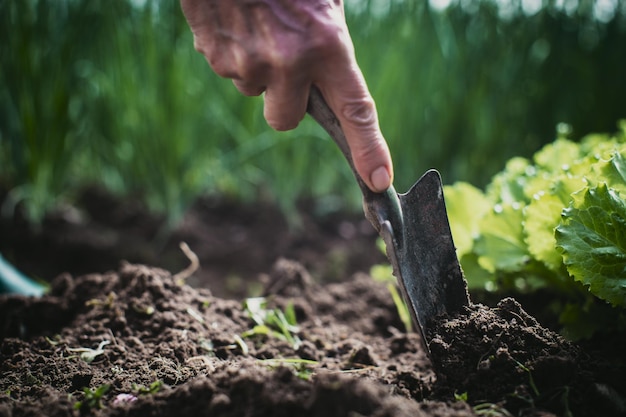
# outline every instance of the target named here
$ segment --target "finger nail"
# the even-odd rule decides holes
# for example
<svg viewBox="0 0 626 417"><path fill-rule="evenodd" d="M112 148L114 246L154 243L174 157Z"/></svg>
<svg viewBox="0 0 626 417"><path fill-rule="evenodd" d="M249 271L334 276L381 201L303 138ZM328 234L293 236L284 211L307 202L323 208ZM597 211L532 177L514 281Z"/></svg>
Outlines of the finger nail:
<svg viewBox="0 0 626 417"><path fill-rule="evenodd" d="M390 187L391 183L391 178L389 172L385 166L380 166L371 173L370 178L370 182L374 188L373 192L374 191L378 192L382 192L386 190Z"/></svg>

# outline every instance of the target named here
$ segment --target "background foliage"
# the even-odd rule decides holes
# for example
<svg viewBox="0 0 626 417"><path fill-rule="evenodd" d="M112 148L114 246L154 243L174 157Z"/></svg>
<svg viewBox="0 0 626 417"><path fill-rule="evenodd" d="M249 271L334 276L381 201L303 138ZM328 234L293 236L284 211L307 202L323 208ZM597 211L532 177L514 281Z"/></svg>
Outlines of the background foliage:
<svg viewBox="0 0 626 417"><path fill-rule="evenodd" d="M118 193L140 195L155 210L166 212L174 223L194 198L203 193L224 194L251 201L271 198L289 212L298 198L313 196L320 211L359 207L361 201L346 164L324 132L308 119L297 130L280 134L271 130L262 118L262 99L242 97L229 82L214 75L194 47L177 1L80 0L0 0L0 188L10 192L2 208L7 215L22 201L35 222L53 205L72 199L82 185L97 182ZM406 0L346 1L346 11L360 63L378 105L382 127L390 144L396 168L397 188L404 191L429 167L438 167L447 183L461 179L483 187L512 155L530 156L545 143L553 141L557 124L564 121L573 140L591 131L613 131L619 118L625 118L626 6L615 0L499 0L461 0L448 4Z"/></svg>

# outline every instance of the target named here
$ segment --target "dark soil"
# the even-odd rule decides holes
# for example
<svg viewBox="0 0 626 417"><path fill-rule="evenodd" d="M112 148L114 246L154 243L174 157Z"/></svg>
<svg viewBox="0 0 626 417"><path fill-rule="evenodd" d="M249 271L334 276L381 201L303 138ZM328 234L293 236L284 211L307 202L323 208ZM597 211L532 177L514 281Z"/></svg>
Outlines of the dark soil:
<svg viewBox="0 0 626 417"><path fill-rule="evenodd" d="M85 414L105 416L264 416L268 415L337 416L475 416L472 405L496 415L619 415L624 412L623 372L612 370L537 323L512 299L503 300L495 309L474 305L459 317L442 320L429 337L437 378L415 334L405 334L385 286L360 273L343 283L316 285L301 264L281 259L266 282L268 308L288 311L292 305L299 325L291 341L259 331L246 334L256 326L242 302L214 297L208 289L195 289L179 281L167 271L140 265L124 264L119 271L73 278L65 273L54 280L50 294L36 300L17 296L0 298L1 336L0 416L75 416ZM109 387L98 401L84 391Z"/></svg>
<svg viewBox="0 0 626 417"><path fill-rule="evenodd" d="M310 220L314 234L293 234L280 217L263 217L274 212L237 207L215 214L221 205L205 199L177 232L201 255L201 267L212 272L203 282L199 271L189 277L146 265L124 263L108 272L60 274L52 282L49 294L37 299L14 296L0 296L0 416L269 416L626 416L626 392L623 335L614 335L599 345L570 343L542 326L513 299L503 299L493 308L473 304L458 316L441 318L427 335L433 365L415 333L405 333L386 285L374 281L365 273L374 260L373 236L357 219ZM81 215L64 213L38 231L31 231L31 237L54 236L49 225L68 225L79 236L97 226L111 234L102 249L124 244L124 229L135 242L158 241L158 232L140 240L141 230L158 230L159 219L142 216L137 208L135 222L104 220L85 209ZM286 333L272 327L259 327L245 306L245 297L224 284L228 274L237 274L239 280L254 279L267 303L266 311L293 312L298 326ZM238 229L241 241L261 255L247 259L245 250L225 252L213 262L220 264L225 256L233 265L213 266L209 250L197 249L223 243L237 247L228 237ZM44 243L22 237L24 245L32 247L64 241L76 246L47 246L54 253L86 257L97 252L94 246L84 252L67 231ZM358 262L338 261L339 268L325 265L334 249ZM191 240L194 230L209 236L208 243ZM300 263L279 258L281 251L301 258ZM186 260L181 254L174 272L184 269ZM20 222L15 220L3 229L17 231ZM370 249L350 251L352 241ZM236 219L242 211L252 216ZM42 257L32 256L33 266ZM139 227L154 222L152 229ZM102 251L112 259L114 252ZM252 224L265 232L253 231Z"/></svg>
<svg viewBox="0 0 626 417"><path fill-rule="evenodd" d="M362 215L334 212L318 213L323 210L310 202L301 203L296 219L289 222L275 205L259 203L250 205L222 198L200 198L187 212L183 219L173 228L168 228L165 218L149 212L136 200L118 198L98 188L88 188L79 198L76 204L51 212L38 227L27 223L19 207L13 211L6 211L5 194L0 188L0 206L8 216L0 216L0 253L26 275L47 281L66 271L74 276L117 269L121 260L160 267L172 271L182 270L189 262L178 246L184 240L198 257L202 267L187 282L194 287L209 287L216 296L240 298L249 294L250 283L257 281L260 274L266 274L279 257L298 259L317 281L340 281L356 272L368 272L372 265L386 261L384 254L375 246L376 232Z"/></svg>

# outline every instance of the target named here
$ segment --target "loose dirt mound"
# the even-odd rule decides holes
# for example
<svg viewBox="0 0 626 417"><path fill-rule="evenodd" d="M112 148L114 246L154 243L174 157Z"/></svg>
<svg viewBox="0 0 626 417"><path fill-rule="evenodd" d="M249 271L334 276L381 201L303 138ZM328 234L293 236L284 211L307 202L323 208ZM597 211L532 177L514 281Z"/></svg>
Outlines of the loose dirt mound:
<svg viewBox="0 0 626 417"><path fill-rule="evenodd" d="M509 415L505 409L524 415L537 415L541 409L561 413L566 402L575 416L588 416L603 392L613 398L603 415L619 415L619 393L611 381L601 381L582 361L590 360L581 350L541 327L509 299L493 310L475 305L462 317L442 321L432 338L432 354L440 375L437 380L415 334L405 334L386 287L358 274L347 282L322 286L313 283L306 270L296 262L278 261L265 283L267 304L259 311L241 302L214 297L209 290L189 288L165 270L126 264L117 272L78 277L62 275L53 282L50 294L42 298L0 297L0 416L73 416L89 414L101 416L394 416L475 416L472 406L488 400L476 410L484 415ZM269 322L259 325L258 314L295 315L299 328L278 329ZM555 396L558 407L542 398L547 395ZM466 393L468 402L459 399Z"/></svg>
<svg viewBox="0 0 626 417"><path fill-rule="evenodd" d="M502 403L509 411L523 415L536 408L551 410L558 415L620 415L625 412L623 401L612 386L623 386L621 379L625 373L605 368L607 363L596 363L577 346L541 326L533 317L527 314L515 300L508 298L499 302L496 308L491 309L481 305L470 306L458 317L439 321L429 336L434 365L439 377L437 387L440 396L463 391L473 403Z"/></svg>

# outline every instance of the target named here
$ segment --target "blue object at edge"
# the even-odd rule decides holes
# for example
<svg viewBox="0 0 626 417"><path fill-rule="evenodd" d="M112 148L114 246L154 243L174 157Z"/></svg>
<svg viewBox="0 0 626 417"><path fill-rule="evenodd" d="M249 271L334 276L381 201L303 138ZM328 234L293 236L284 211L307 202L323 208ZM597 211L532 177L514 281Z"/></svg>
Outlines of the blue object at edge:
<svg viewBox="0 0 626 417"><path fill-rule="evenodd" d="M26 277L18 271L0 255L0 294L5 294L9 293L30 296L35 296L37 297L43 295L45 291L45 287Z"/></svg>

